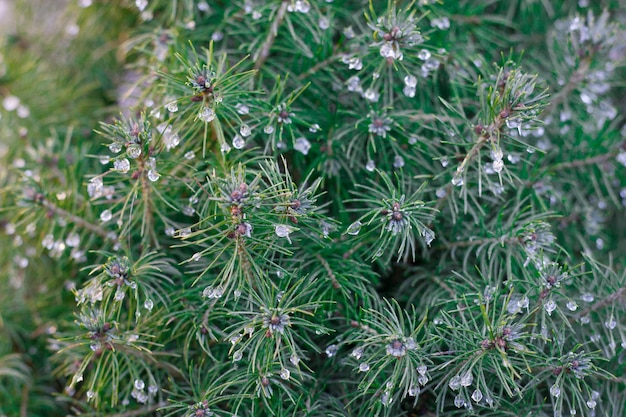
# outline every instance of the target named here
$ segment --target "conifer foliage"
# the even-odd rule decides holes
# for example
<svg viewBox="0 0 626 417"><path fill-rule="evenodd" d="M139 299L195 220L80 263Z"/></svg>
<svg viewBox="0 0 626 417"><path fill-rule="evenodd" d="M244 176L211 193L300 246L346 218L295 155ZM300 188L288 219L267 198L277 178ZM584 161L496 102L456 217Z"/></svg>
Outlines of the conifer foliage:
<svg viewBox="0 0 626 417"><path fill-rule="evenodd" d="M16 26L0 46L0 416L517 416L624 416L626 405L626 140L624 88L626 56L626 9L620 0L265 0L68 0L52 25L36 25L53 13L37 1L15 0Z"/></svg>

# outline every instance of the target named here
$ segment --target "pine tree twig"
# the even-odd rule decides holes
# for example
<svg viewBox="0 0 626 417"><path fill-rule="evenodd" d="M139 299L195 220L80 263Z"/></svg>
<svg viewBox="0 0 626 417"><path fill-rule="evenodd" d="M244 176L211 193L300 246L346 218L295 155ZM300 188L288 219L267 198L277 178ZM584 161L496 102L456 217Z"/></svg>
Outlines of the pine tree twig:
<svg viewBox="0 0 626 417"><path fill-rule="evenodd" d="M29 390L27 385L25 384L22 389L22 400L20 406L20 417L28 417L28 412L29 394Z"/></svg>
<svg viewBox="0 0 626 417"><path fill-rule="evenodd" d="M485 244L493 243L514 244L520 243L518 238L510 238L506 239L500 238L483 238L481 239L469 240L463 241L459 241L447 243L440 245L434 248L436 250L448 250L458 248L462 248L474 246L479 246Z"/></svg>
<svg viewBox="0 0 626 417"><path fill-rule="evenodd" d="M142 416L155 411L167 405L167 402L160 402L149 406L134 410L130 410L126 412L114 414L110 415L110 417L131 417Z"/></svg>
<svg viewBox="0 0 626 417"><path fill-rule="evenodd" d="M147 176L145 171L146 167L146 161L143 154L139 160L139 174L141 177L141 191L143 203L142 234L148 236L148 241L153 243L157 247L159 246L157 238L155 234L153 224L154 220L153 219L151 195L151 188L148 182Z"/></svg>
<svg viewBox="0 0 626 417"><path fill-rule="evenodd" d="M328 262L318 253L316 257L320 262L323 266L327 272L329 277L331 280L333 288L337 289L341 288L341 286L337 280L336 276L332 270Z"/></svg>
<svg viewBox="0 0 626 417"><path fill-rule="evenodd" d="M355 245L349 250L343 254L343 258L346 259L350 258L356 251L364 245L364 242L359 242L359 243Z"/></svg>
<svg viewBox="0 0 626 417"><path fill-rule="evenodd" d="M278 30L286 14L289 1L283 0L270 27L270 29L264 42L260 48L254 56L255 66L254 64L254 69L258 71L262 67L269 57L270 50L274 43L278 33Z"/></svg>
<svg viewBox="0 0 626 417"><path fill-rule="evenodd" d="M552 172L566 169L583 167L589 165L600 164L608 161L614 158L620 153L617 149L613 151L609 152L592 157L584 159L571 161L558 164L552 166L548 168L548 171Z"/></svg>
<svg viewBox="0 0 626 417"><path fill-rule="evenodd" d="M626 299L626 287L620 287L616 292L601 300L600 300L589 307L583 310L575 317L571 317L569 321L572 323L578 320L582 317L584 317L591 313L602 309L608 306L621 299Z"/></svg>
<svg viewBox="0 0 626 417"><path fill-rule="evenodd" d="M553 96L553 99L544 111L543 115L548 115L560 104L566 100L569 96L587 76L591 66L593 55L590 55L581 61L580 65L574 72L563 89Z"/></svg>
<svg viewBox="0 0 626 417"><path fill-rule="evenodd" d="M65 219L66 220L75 224L82 228L87 230L101 237L114 243L118 243L117 237L114 237L114 234L84 219L57 206L47 199L43 199L40 204L50 212Z"/></svg>
<svg viewBox="0 0 626 417"><path fill-rule="evenodd" d="M329 57L322 61L317 63L308 70L298 75L297 80L301 81L314 74L321 69L327 66L333 62L339 59L344 54L334 51Z"/></svg>

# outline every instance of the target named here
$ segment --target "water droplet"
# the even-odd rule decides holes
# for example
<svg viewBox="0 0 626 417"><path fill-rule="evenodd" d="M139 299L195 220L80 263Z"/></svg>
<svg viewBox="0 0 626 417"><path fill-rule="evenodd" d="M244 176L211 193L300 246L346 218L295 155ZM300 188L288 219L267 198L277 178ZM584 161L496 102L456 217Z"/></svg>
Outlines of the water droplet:
<svg viewBox="0 0 626 417"><path fill-rule="evenodd" d="M136 379L134 382L134 385L135 389L139 390L143 390L145 386L145 382L144 381L140 379Z"/></svg>
<svg viewBox="0 0 626 417"><path fill-rule="evenodd" d="M483 396L482 392L478 389L477 389L472 393L471 397L474 401L478 403L479 402L482 400Z"/></svg>
<svg viewBox="0 0 626 417"><path fill-rule="evenodd" d="M241 350L237 350L239 351L234 352L233 357L233 361L236 362L241 360L243 356L243 354Z"/></svg>
<svg viewBox="0 0 626 417"><path fill-rule="evenodd" d="M290 377L290 372L288 369L284 368L282 368L280 373L280 377L284 380L288 380Z"/></svg>
<svg viewBox="0 0 626 417"><path fill-rule="evenodd" d="M461 385L459 376L455 376L450 379L449 384L448 384L451 390L455 391L459 389Z"/></svg>
<svg viewBox="0 0 626 417"><path fill-rule="evenodd" d="M166 107L169 112L174 113L178 111L178 105L176 101L171 101L173 102L168 103Z"/></svg>
<svg viewBox="0 0 626 417"><path fill-rule="evenodd" d="M554 300L550 300L546 302L544 306L545 311L546 311L550 316L555 309L556 311L557 306L556 302L552 301Z"/></svg>
<svg viewBox="0 0 626 417"><path fill-rule="evenodd" d="M130 158L135 159L139 157L141 155L142 151L141 146L137 144L132 144L127 147L127 154Z"/></svg>
<svg viewBox="0 0 626 417"><path fill-rule="evenodd" d="M493 169L496 173L500 173L503 169L504 167L504 163L502 159L501 159L493 162Z"/></svg>
<svg viewBox="0 0 626 417"><path fill-rule="evenodd" d="M591 399L587 401L586 404L588 407L588 408L593 409L596 407L597 403L594 399Z"/></svg>
<svg viewBox="0 0 626 417"><path fill-rule="evenodd" d="M154 305L152 300L150 299L146 299L144 303L144 308L150 311L152 310Z"/></svg>
<svg viewBox="0 0 626 417"><path fill-rule="evenodd" d="M326 354L329 358L335 356L335 353L336 355L338 349L337 345L333 344L327 347L325 351Z"/></svg>
<svg viewBox="0 0 626 417"><path fill-rule="evenodd" d="M102 222L105 222L110 221L112 218L112 212L109 210L105 210L101 213L100 218Z"/></svg>
<svg viewBox="0 0 626 417"><path fill-rule="evenodd" d="M233 139L232 144L235 149L242 149L245 145L245 140L239 135L235 135L235 136Z"/></svg>
<svg viewBox="0 0 626 417"><path fill-rule="evenodd" d="M387 391L386 391L382 394L381 399L381 401L384 406L389 406L393 400L393 399L389 392Z"/></svg>
<svg viewBox="0 0 626 417"><path fill-rule="evenodd" d="M404 77L404 82L407 87L409 87L413 88L417 86L417 78L414 76L409 74Z"/></svg>
<svg viewBox="0 0 626 417"><path fill-rule="evenodd" d="M237 103L235 106L235 107L240 115L245 115L249 113L249 107L246 105L241 103Z"/></svg>
<svg viewBox="0 0 626 417"><path fill-rule="evenodd" d="M561 389L555 384L551 386L550 390L550 394L554 397L559 397L561 393Z"/></svg>
<svg viewBox="0 0 626 417"><path fill-rule="evenodd" d="M184 154L184 158L187 160L190 160L195 158L195 153L193 151L189 151Z"/></svg>
<svg viewBox="0 0 626 417"><path fill-rule="evenodd" d="M117 160L114 163L114 169L121 173L126 173L129 171L130 167L130 162L125 158Z"/></svg>
<svg viewBox="0 0 626 417"><path fill-rule="evenodd" d="M300 137L295 141L294 148L295 150L302 153L302 154L307 155L311 147L311 143L305 138L304 137Z"/></svg>
<svg viewBox="0 0 626 417"><path fill-rule="evenodd" d="M274 127L272 125L268 125L264 127L264 133L268 134L268 135L273 133L274 131Z"/></svg>
<svg viewBox="0 0 626 417"><path fill-rule="evenodd" d="M199 252L197 252L193 254L191 258L192 261L196 261L196 262L200 260L201 258L201 253Z"/></svg>
<svg viewBox="0 0 626 417"><path fill-rule="evenodd" d="M359 221L356 221L349 226L347 230L347 233L351 235L358 235L361 229L362 225L363 224Z"/></svg>
<svg viewBox="0 0 626 417"><path fill-rule="evenodd" d="M425 375L427 371L427 366L425 365L421 365L416 368L417 372L421 375Z"/></svg>
<svg viewBox="0 0 626 417"><path fill-rule="evenodd" d="M296 354L292 354L289 359L291 363L295 366L298 366L300 359Z"/></svg>
<svg viewBox="0 0 626 417"><path fill-rule="evenodd" d="M363 354L363 350L364 351L362 347L357 347L351 352L351 356L353 356L356 360L360 360Z"/></svg>
<svg viewBox="0 0 626 417"><path fill-rule="evenodd" d="M215 112L210 108L208 107L204 107L199 111L198 116L198 118L203 121L207 123L208 123L214 120L216 116Z"/></svg>
<svg viewBox="0 0 626 417"><path fill-rule="evenodd" d="M88 390L86 394L87 399L90 400L94 398L95 396L95 392L92 390Z"/></svg>
<svg viewBox="0 0 626 417"><path fill-rule="evenodd" d="M243 138L247 137L251 135L251 128L247 125L245 124L240 127L240 133Z"/></svg>
<svg viewBox="0 0 626 417"><path fill-rule="evenodd" d="M612 316L604 323L605 327L611 330L615 329L617 325L616 319Z"/></svg>
<svg viewBox="0 0 626 417"><path fill-rule="evenodd" d="M473 375L470 370L463 375L460 378L460 385L466 387L471 385L473 381Z"/></svg>
<svg viewBox="0 0 626 417"><path fill-rule="evenodd" d="M465 406L466 404L465 398L464 398L462 394L458 394L456 397L455 396L454 403L457 408L461 408Z"/></svg>
<svg viewBox="0 0 626 417"><path fill-rule="evenodd" d="M462 186L464 183L464 181L462 177L461 176L457 176L455 175L452 179L451 181L452 185L457 186Z"/></svg>
<svg viewBox="0 0 626 417"><path fill-rule="evenodd" d="M160 178L160 174L156 171L151 169L150 171L149 169L147 176L148 178L151 182L155 182Z"/></svg>
<svg viewBox="0 0 626 417"><path fill-rule="evenodd" d="M435 238L435 233L431 230L432 229L426 228L421 233L427 246L430 246L431 244Z"/></svg>
<svg viewBox="0 0 626 417"><path fill-rule="evenodd" d="M394 159L393 166L397 169L402 168L405 164L405 162L402 156L398 155L396 155Z"/></svg>
<svg viewBox="0 0 626 417"><path fill-rule="evenodd" d="M577 303L571 300L567 302L566 307L571 311L576 311L578 307Z"/></svg>
<svg viewBox="0 0 626 417"><path fill-rule="evenodd" d="M122 145L119 143L116 142L109 144L108 149L113 153L119 153L122 149Z"/></svg>
<svg viewBox="0 0 626 417"><path fill-rule="evenodd" d="M427 49L423 49L419 51L417 56L420 60L425 61L432 57L430 51L426 50Z"/></svg>
<svg viewBox="0 0 626 417"><path fill-rule="evenodd" d="M365 167L366 170L370 172L373 172L375 169L376 168L375 163L374 161L370 159L366 164Z"/></svg>
<svg viewBox="0 0 626 417"><path fill-rule="evenodd" d="M594 297L593 294L589 293L585 293L580 296L581 300L585 302L590 303L594 301Z"/></svg>
<svg viewBox="0 0 626 417"><path fill-rule="evenodd" d="M364 372L365 372L369 371L370 367L368 363L365 362L361 362L359 366L359 371Z"/></svg>

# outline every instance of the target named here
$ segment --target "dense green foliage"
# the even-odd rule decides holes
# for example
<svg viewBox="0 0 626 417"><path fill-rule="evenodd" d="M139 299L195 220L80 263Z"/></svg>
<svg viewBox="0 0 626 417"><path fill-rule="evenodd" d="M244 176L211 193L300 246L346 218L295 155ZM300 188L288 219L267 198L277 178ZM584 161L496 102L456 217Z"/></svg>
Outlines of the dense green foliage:
<svg viewBox="0 0 626 417"><path fill-rule="evenodd" d="M626 56L626 7L617 0L370 0L114 0L73 0L47 24L51 12L36 1L16 0L17 26L0 44L0 416L436 416L626 416L626 141L624 88Z"/></svg>

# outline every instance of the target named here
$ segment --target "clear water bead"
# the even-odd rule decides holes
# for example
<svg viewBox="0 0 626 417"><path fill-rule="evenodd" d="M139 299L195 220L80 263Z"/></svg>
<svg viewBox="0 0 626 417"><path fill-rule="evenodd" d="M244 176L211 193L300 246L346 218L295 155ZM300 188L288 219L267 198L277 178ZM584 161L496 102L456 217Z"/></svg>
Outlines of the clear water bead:
<svg viewBox="0 0 626 417"><path fill-rule="evenodd" d="M357 347L351 352L351 356L353 356L356 360L360 360L362 356L364 351L362 347Z"/></svg>
<svg viewBox="0 0 626 417"><path fill-rule="evenodd" d="M364 372L365 372L369 371L370 367L368 363L365 362L361 362L359 366L359 371Z"/></svg>
<svg viewBox="0 0 626 417"><path fill-rule="evenodd" d="M426 229L421 232L423 233L421 233L427 246L430 246L433 241L435 238L435 234L431 229L427 228Z"/></svg>
<svg viewBox="0 0 626 417"><path fill-rule="evenodd" d="M347 233L351 235L358 235L361 229L362 225L363 224L359 221L356 221L349 226L347 230Z"/></svg>
<svg viewBox="0 0 626 417"><path fill-rule="evenodd" d="M307 139L303 137L298 137L300 138L297 138L294 145L294 149L306 156L311 148L311 144Z"/></svg>
<svg viewBox="0 0 626 417"><path fill-rule="evenodd" d="M251 135L251 128L247 125L245 124L240 127L240 133L242 137L247 137Z"/></svg>
<svg viewBox="0 0 626 417"><path fill-rule="evenodd" d="M451 378L448 385L451 390L455 391L459 389L461 385L460 381L460 377L458 375Z"/></svg>
<svg viewBox="0 0 626 417"><path fill-rule="evenodd" d="M192 255L191 260L196 262L200 260L202 255L201 254L200 252L197 252Z"/></svg>
<svg viewBox="0 0 626 417"><path fill-rule="evenodd" d="M95 392L92 390L88 390L86 394L88 400L90 400L94 398L95 396Z"/></svg>
<svg viewBox="0 0 626 417"><path fill-rule="evenodd" d="M274 127L272 125L268 125L264 127L264 133L268 134L268 135L273 133L274 131Z"/></svg>
<svg viewBox="0 0 626 417"><path fill-rule="evenodd" d="M550 390L550 394L554 397L559 397L561 393L561 389L555 384L551 386Z"/></svg>
<svg viewBox="0 0 626 417"><path fill-rule="evenodd" d="M136 379L134 382L134 385L135 389L139 390L143 390L145 387L145 383L144 381L140 379Z"/></svg>
<svg viewBox="0 0 626 417"><path fill-rule="evenodd" d="M168 103L166 107L169 112L174 113L178 111L178 105L176 101L171 101L173 102Z"/></svg>
<svg viewBox="0 0 626 417"><path fill-rule="evenodd" d="M365 166L365 169L370 172L372 172L375 170L376 166L374 161L370 159L371 160L368 160Z"/></svg>
<svg viewBox="0 0 626 417"><path fill-rule="evenodd" d="M502 159L498 159L500 160L495 160L493 163L493 169L496 173L500 173L503 169L504 167L504 163Z"/></svg>
<svg viewBox="0 0 626 417"><path fill-rule="evenodd" d="M208 123L214 120L216 116L215 112L210 108L205 106L199 111L198 116L199 119L207 123Z"/></svg>
<svg viewBox="0 0 626 417"><path fill-rule="evenodd" d="M325 350L326 355L330 358L336 355L338 349L337 345L333 344L331 345L329 345Z"/></svg>
<svg viewBox="0 0 626 417"><path fill-rule="evenodd" d="M127 173L130 169L130 162L125 158L117 160L114 163L114 169L121 173Z"/></svg>
<svg viewBox="0 0 626 417"><path fill-rule="evenodd" d="M398 169L404 167L405 163L405 162L402 156L398 155L396 155L393 163L394 168Z"/></svg>
<svg viewBox="0 0 626 417"><path fill-rule="evenodd" d="M617 325L617 323L616 319L612 316L604 323L605 327L611 330L615 329Z"/></svg>
<svg viewBox="0 0 626 417"><path fill-rule="evenodd" d="M464 181L462 177L460 176L454 176L451 181L452 185L457 186L462 186L464 183Z"/></svg>
<svg viewBox="0 0 626 417"><path fill-rule="evenodd" d="M289 239L289 236L291 232L291 228L289 226L283 225L275 225L275 233L278 237L285 238Z"/></svg>
<svg viewBox="0 0 626 417"><path fill-rule="evenodd" d="M142 151L140 145L136 144L132 144L127 147L127 154L130 158L134 159L138 158L141 155Z"/></svg>
<svg viewBox="0 0 626 417"><path fill-rule="evenodd" d="M108 149L113 153L118 153L122 150L122 146L120 143L114 142L110 144L109 143Z"/></svg>
<svg viewBox="0 0 626 417"><path fill-rule="evenodd" d="M556 310L557 306L556 302L552 301L554 300L550 300L546 302L544 306L545 311L550 315Z"/></svg>
<svg viewBox="0 0 626 417"><path fill-rule="evenodd" d="M195 158L195 152L191 151L189 151L184 154L184 158L187 160L190 160Z"/></svg>
<svg viewBox="0 0 626 417"><path fill-rule="evenodd" d="M288 369L284 368L282 368L280 373L280 377L284 380L288 380L290 377L290 372Z"/></svg>
<svg viewBox="0 0 626 417"><path fill-rule="evenodd" d="M289 359L291 363L295 366L298 366L300 359L296 354L292 354Z"/></svg>
<svg viewBox="0 0 626 417"><path fill-rule="evenodd" d="M464 396L461 394L457 394L459 395L455 396L454 403L457 408L461 408L465 406L466 404L466 402Z"/></svg>
<svg viewBox="0 0 626 417"><path fill-rule="evenodd" d="M483 396L482 391L481 393L480 389L475 389L471 396L471 397L474 401L478 403L479 402L482 400Z"/></svg>
<svg viewBox="0 0 626 417"><path fill-rule="evenodd" d="M404 77L404 82L407 87L413 87L413 88L417 86L417 78L414 76L409 74Z"/></svg>
<svg viewBox="0 0 626 417"><path fill-rule="evenodd" d="M237 350L239 351L234 352L233 357L233 361L236 362L241 360L243 356L243 352L241 350Z"/></svg>
<svg viewBox="0 0 626 417"><path fill-rule="evenodd" d="M425 365L421 365L416 368L417 372L421 375L425 375L427 371L427 366Z"/></svg>
<svg viewBox="0 0 626 417"><path fill-rule="evenodd" d="M107 222L111 220L112 218L112 212L109 210L105 210L101 213L100 218L102 222Z"/></svg>
<svg viewBox="0 0 626 417"><path fill-rule="evenodd" d="M473 381L473 374L469 371L460 377L460 385L466 387L471 385Z"/></svg>
<svg viewBox="0 0 626 417"><path fill-rule="evenodd" d="M153 309L154 305L152 300L150 299L146 299L144 303L144 308L149 311L151 311Z"/></svg>
<svg viewBox="0 0 626 417"><path fill-rule="evenodd" d="M160 174L156 171L151 169L151 170L148 171L147 177L151 182L155 182L160 178Z"/></svg>
<svg viewBox="0 0 626 417"><path fill-rule="evenodd" d="M590 303L594 301L594 297L593 294L589 293L585 293L580 296L581 300L585 302Z"/></svg>
<svg viewBox="0 0 626 417"><path fill-rule="evenodd" d="M238 135L234 135L236 136L233 138L232 144L235 149L240 149L244 148L245 144L245 141L242 136Z"/></svg>
<svg viewBox="0 0 626 417"><path fill-rule="evenodd" d="M587 401L586 404L588 408L593 409L597 406L597 402L593 399L591 399Z"/></svg>
<svg viewBox="0 0 626 417"><path fill-rule="evenodd" d="M567 302L566 307L571 311L576 311L578 307L577 303L571 300Z"/></svg>
<svg viewBox="0 0 626 417"><path fill-rule="evenodd" d="M421 60L425 61L432 57L430 51L426 50L427 49L423 49L419 51L417 57Z"/></svg>

